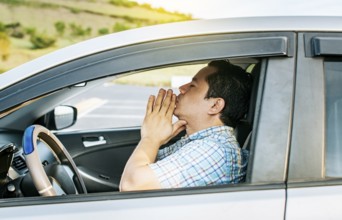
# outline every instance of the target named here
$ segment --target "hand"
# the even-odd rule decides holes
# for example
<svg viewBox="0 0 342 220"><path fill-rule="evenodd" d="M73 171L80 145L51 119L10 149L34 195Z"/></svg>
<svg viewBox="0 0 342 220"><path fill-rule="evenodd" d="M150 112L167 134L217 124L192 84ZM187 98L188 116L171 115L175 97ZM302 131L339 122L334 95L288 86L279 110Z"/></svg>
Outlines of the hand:
<svg viewBox="0 0 342 220"><path fill-rule="evenodd" d="M181 131L185 129L186 122L184 120L180 120L173 124L172 123L172 118L175 107L176 100L176 96L171 90L165 91L164 89L160 89L156 99L155 96L150 96L148 101L146 113L141 130L141 139L136 148L133 152L126 164L120 183L120 191L125 191L147 189L157 189L161 188L160 183L154 173L148 165L155 162L159 147L163 144L168 142L171 138L177 135Z"/></svg>
<svg viewBox="0 0 342 220"><path fill-rule="evenodd" d="M185 129L186 121L180 120L172 124L172 118L175 107L176 100L176 96L171 89L167 91L160 89L156 99L153 95L149 98L147 106L146 114L143 123L141 131L141 139L147 139L156 143L160 147L161 145L166 143L172 138Z"/></svg>

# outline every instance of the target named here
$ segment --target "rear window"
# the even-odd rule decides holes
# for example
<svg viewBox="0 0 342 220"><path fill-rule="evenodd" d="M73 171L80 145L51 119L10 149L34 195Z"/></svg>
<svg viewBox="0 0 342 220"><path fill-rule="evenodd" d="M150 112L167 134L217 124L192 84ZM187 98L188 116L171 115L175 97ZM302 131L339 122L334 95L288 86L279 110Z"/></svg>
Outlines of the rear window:
<svg viewBox="0 0 342 220"><path fill-rule="evenodd" d="M331 177L342 177L342 60L338 61L326 61L324 64L326 96L326 176Z"/></svg>

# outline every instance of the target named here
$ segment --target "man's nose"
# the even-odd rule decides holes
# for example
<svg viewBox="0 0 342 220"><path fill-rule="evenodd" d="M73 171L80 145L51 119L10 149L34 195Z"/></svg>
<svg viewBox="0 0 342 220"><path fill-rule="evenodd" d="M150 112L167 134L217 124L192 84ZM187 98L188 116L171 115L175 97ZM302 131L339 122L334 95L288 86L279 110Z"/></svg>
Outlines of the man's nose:
<svg viewBox="0 0 342 220"><path fill-rule="evenodd" d="M186 93L189 87L190 83L186 83L188 84L185 84L179 87L179 90L181 94L182 94Z"/></svg>

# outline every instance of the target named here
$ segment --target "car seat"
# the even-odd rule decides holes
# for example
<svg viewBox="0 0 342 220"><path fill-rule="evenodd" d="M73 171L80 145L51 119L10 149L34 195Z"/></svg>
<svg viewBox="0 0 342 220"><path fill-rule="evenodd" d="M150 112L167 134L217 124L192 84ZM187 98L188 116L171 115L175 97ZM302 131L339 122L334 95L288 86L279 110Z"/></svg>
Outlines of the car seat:
<svg viewBox="0 0 342 220"><path fill-rule="evenodd" d="M237 140L241 147L245 149L250 150L250 142L253 125L255 111L256 105L257 94L259 81L261 69L261 62L260 62L256 64L255 64L251 72L251 74L253 78L253 82L249 106L246 116L238 122L238 123L235 130Z"/></svg>

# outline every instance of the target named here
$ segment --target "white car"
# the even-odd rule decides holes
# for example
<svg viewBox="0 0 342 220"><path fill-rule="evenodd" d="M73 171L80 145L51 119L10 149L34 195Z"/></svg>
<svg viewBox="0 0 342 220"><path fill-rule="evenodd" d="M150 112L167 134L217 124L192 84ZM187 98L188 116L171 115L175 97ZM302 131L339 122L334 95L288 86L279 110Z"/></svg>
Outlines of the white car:
<svg viewBox="0 0 342 220"><path fill-rule="evenodd" d="M342 126L342 17L303 17L258 17L192 21L147 27L108 35L89 40L57 51L27 63L0 75L0 219L7 219L232 219L342 219ZM244 68L253 74L254 82L250 107L247 115L236 128L236 134L241 146L250 151L246 181L240 184L216 186L129 192L118 192L118 186L125 163L140 139L140 127L144 114L147 97L162 86L173 87L176 91L179 84L191 78L201 66L214 59L225 59Z"/></svg>

